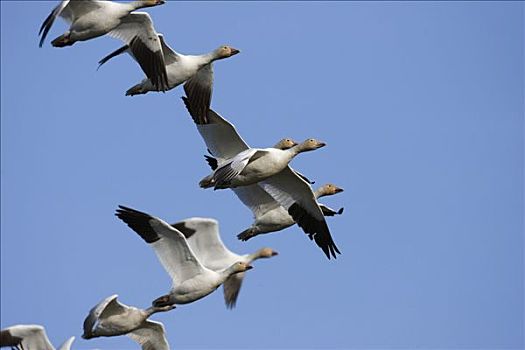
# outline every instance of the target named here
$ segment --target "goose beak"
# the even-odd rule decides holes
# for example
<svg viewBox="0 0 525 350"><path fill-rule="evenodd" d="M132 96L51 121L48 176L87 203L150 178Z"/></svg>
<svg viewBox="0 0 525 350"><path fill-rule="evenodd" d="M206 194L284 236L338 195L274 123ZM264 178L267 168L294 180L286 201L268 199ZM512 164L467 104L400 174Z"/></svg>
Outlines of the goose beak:
<svg viewBox="0 0 525 350"><path fill-rule="evenodd" d="M246 270L254 269L253 268L253 266L249 265L247 267L246 265Z"/></svg>
<svg viewBox="0 0 525 350"><path fill-rule="evenodd" d="M344 189L340 188L336 188L335 190L335 194L336 193L344 192Z"/></svg>
<svg viewBox="0 0 525 350"><path fill-rule="evenodd" d="M241 52L240 51L240 50L233 48L231 48L231 56L235 55Z"/></svg>
<svg viewBox="0 0 525 350"><path fill-rule="evenodd" d="M157 4L160 5L165 4L165 0L157 0Z"/></svg>
<svg viewBox="0 0 525 350"><path fill-rule="evenodd" d="M274 256L280 255L277 253L279 252L274 251L273 251L271 255Z"/></svg>
<svg viewBox="0 0 525 350"><path fill-rule="evenodd" d="M319 142L318 144L318 148L320 148L326 146L326 143L322 142Z"/></svg>

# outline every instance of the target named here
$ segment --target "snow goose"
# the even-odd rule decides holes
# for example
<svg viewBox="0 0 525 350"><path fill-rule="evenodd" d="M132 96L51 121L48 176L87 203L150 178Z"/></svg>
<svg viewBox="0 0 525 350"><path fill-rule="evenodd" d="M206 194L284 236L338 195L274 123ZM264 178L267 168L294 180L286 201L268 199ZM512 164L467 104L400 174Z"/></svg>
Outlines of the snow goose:
<svg viewBox="0 0 525 350"><path fill-rule="evenodd" d="M267 201L260 203L261 210L266 211L274 209L280 205L285 208L292 218L324 252L328 259L332 257L336 258L336 253L340 253L331 236L322 211L310 186L309 181L286 165L282 171L275 175L269 177L256 185L268 194ZM211 155L217 159L217 166L240 153L250 149L248 145L237 132L233 125L211 109L208 109L205 117L197 112L201 111L194 108L196 103L189 96L182 98L202 137ZM243 187L232 188L233 192L243 191Z"/></svg>
<svg viewBox="0 0 525 350"><path fill-rule="evenodd" d="M40 350L56 350L50 342L45 330L41 325L14 325L1 330L0 333L0 347L11 347L16 349L33 350L33 349ZM59 350L69 350L75 338L74 335L64 342L59 348Z"/></svg>
<svg viewBox="0 0 525 350"><path fill-rule="evenodd" d="M232 189L241 201L252 211L255 220L250 228L246 229L237 236L240 240L245 241L259 234L274 232L282 230L295 224L295 222L285 209L257 184L253 184ZM317 189L314 193L316 200L324 196L328 196L343 192L343 189L331 184L325 184ZM336 211L318 202L324 216L333 216L342 214L343 207ZM217 169L218 163L216 159L209 156L205 157L212 170ZM288 139L284 139L273 147L277 148L283 147L286 148ZM307 182L312 183L303 175L297 172L295 173Z"/></svg>
<svg viewBox="0 0 525 350"><path fill-rule="evenodd" d="M158 312L165 312L174 309L175 305L169 305L161 307L152 306L146 309L141 309L124 305L117 300L118 295L113 295L104 299L91 309L83 324L84 332L81 338L88 339L104 336L106 337L126 335L142 345L142 349L169 350L169 346L166 338L163 324L159 322L148 320L151 315Z"/></svg>
<svg viewBox="0 0 525 350"><path fill-rule="evenodd" d="M120 3L111 1L91 0L62 0L53 10L43 23L39 33L41 37L39 45L41 47L55 19L59 16L65 19L70 25L69 30L52 41L52 45L56 47L63 47L72 45L78 41L83 41L98 37L106 34L124 41L130 49L142 69L156 88L163 91L167 90L167 75L162 48L150 16L144 12L130 13L136 9L155 6L163 4L165 0L139 0L128 3Z"/></svg>
<svg viewBox="0 0 525 350"><path fill-rule="evenodd" d="M257 185L249 185L251 186L237 188L233 190L239 198L252 212L255 219L250 228L246 229L237 236L239 239L245 241L257 235L267 233L279 231L296 224L294 220L282 206L270 196L267 192ZM322 196L332 195L344 191L340 188L330 183L319 188L314 193L316 199ZM332 216L342 214L343 208L336 211L320 203L318 203L324 216ZM320 196L319 191L328 191Z"/></svg>
<svg viewBox="0 0 525 350"><path fill-rule="evenodd" d="M224 45L209 53L200 55L184 55L176 52L171 47L167 45L162 34L157 34L161 44L167 71L168 91L185 82L185 87L186 93L191 93L195 98L199 98L199 108L209 108L210 104L213 81L213 71L212 62L233 56L241 51L230 46ZM131 96L159 90L151 81L149 77L127 90L126 95ZM112 58L126 52L138 61L133 51L129 49L129 45L125 45L106 56L99 61L99 67Z"/></svg>
<svg viewBox="0 0 525 350"><path fill-rule="evenodd" d="M243 151L219 164L216 170L211 174L202 179L199 183L200 188L208 188L212 187L216 189L233 188L257 183L278 173L287 167L289 162L296 156L301 153L318 149L326 145L322 142L311 138L288 149L283 150L276 148L251 148Z"/></svg>
<svg viewBox="0 0 525 350"><path fill-rule="evenodd" d="M215 271L221 271L238 261L250 264L255 260L263 258L270 258L279 254L271 248L263 248L251 254L239 255L229 250L221 240L217 221L209 218L201 218L195 217L187 219L171 225L176 229L183 233L191 249L203 265L208 268ZM244 273L239 273L229 277L223 284L224 297L227 308L231 308L235 307L236 303L244 277Z"/></svg>
<svg viewBox="0 0 525 350"><path fill-rule="evenodd" d="M123 221L153 248L159 260L173 280L173 286L169 294L160 297L153 301L153 305L159 307L175 304L184 304L193 302L206 296L214 291L232 275L246 271L252 268L248 263L238 261L219 271L214 271L205 267L191 249L182 233L162 220L145 213L119 205L115 215Z"/></svg>

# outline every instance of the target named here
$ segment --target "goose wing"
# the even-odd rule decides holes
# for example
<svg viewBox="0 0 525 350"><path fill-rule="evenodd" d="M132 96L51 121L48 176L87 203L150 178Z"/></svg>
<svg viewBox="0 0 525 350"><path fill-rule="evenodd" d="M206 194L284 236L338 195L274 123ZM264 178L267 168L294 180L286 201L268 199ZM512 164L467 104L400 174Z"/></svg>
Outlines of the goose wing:
<svg viewBox="0 0 525 350"><path fill-rule="evenodd" d="M169 350L169 346L165 334L165 330L163 324L159 322L148 320L143 322L142 326L127 334L131 338L135 341L140 344L143 350Z"/></svg>
<svg viewBox="0 0 525 350"><path fill-rule="evenodd" d="M7 328L11 336L16 337L22 339L20 344L21 348L26 349L51 350L55 350L50 341L43 326L37 325L17 325Z"/></svg>
<svg viewBox="0 0 525 350"><path fill-rule="evenodd" d="M134 12L122 18L120 24L108 34L125 42L128 46L131 53L146 75L153 85L160 91L165 91L169 89L168 80L164 57L159 37L155 30L150 15L144 12Z"/></svg>
<svg viewBox="0 0 525 350"><path fill-rule="evenodd" d="M62 0L52 11L44 21L41 26L39 31L40 39L39 45L41 48L46 37L56 18L59 16L71 24L78 18L85 14L98 9L102 7L102 3L97 0Z"/></svg>
<svg viewBox="0 0 525 350"><path fill-rule="evenodd" d="M165 62L166 66L174 63L180 60L180 56L168 45L166 43L162 34L158 34L158 35L161 45L164 57Z"/></svg>
<svg viewBox="0 0 525 350"><path fill-rule="evenodd" d="M237 196L245 206L246 206L253 212L254 218L258 218L262 216L269 211L280 207L280 204L270 195L257 184L252 185L244 186L234 188L230 188Z"/></svg>
<svg viewBox="0 0 525 350"><path fill-rule="evenodd" d="M215 183L215 188L221 188L226 185L228 188L229 183L242 172L247 165L251 162L267 154L268 151L260 149L255 149L251 148L240 153L235 156L227 162L221 165L215 170L213 174L213 178Z"/></svg>
<svg viewBox="0 0 525 350"><path fill-rule="evenodd" d="M168 46L165 42L162 34L157 34L160 41L164 57L165 65L169 65L179 60L179 55ZM98 69L104 64L113 58L124 53L128 53L132 58L136 60L136 59L131 52L128 45L126 44L104 57L99 61L99 65Z"/></svg>
<svg viewBox="0 0 525 350"><path fill-rule="evenodd" d="M184 84L184 90L189 101L188 109L192 118L198 120L197 124L208 123L208 111L210 107L213 85L213 65L210 63L199 69L195 75Z"/></svg>
<svg viewBox="0 0 525 350"><path fill-rule="evenodd" d="M75 338L76 337L72 336L63 343L58 349L59 350L70 350L71 346L75 339Z"/></svg>
<svg viewBox="0 0 525 350"><path fill-rule="evenodd" d="M236 303L244 278L244 273L240 273L230 276L223 284L223 292L225 301L227 308L231 309L235 307Z"/></svg>
<svg viewBox="0 0 525 350"><path fill-rule="evenodd" d="M127 307L119 302L117 299L118 295L114 294L106 298L93 307L90 311L84 322L83 326L84 332L83 337L88 339L91 337L94 330L97 324L100 319L109 317L109 316L122 314L126 311Z"/></svg>
<svg viewBox="0 0 525 350"><path fill-rule="evenodd" d="M64 10L69 4L70 0L62 0L52 11L44 21L41 26L39 32L40 40L39 47L42 47L45 40L49 31L53 24L56 18L61 15ZM71 23L71 11L68 11L70 15L64 18Z"/></svg>
<svg viewBox="0 0 525 350"><path fill-rule="evenodd" d="M222 159L230 159L241 152L250 148L246 142L242 138L236 130L235 126L211 109L208 109L207 114L207 118L203 120L192 110L192 105L196 104L191 97L183 97L183 100L189 112L197 126L197 128L203 139L210 153L215 157Z"/></svg>
<svg viewBox="0 0 525 350"><path fill-rule="evenodd" d="M322 211L317 202L313 192L309 184L296 174L290 167L286 167L283 171L273 176L258 183L267 192L278 202L283 206L297 223L322 250L328 258L336 258L336 253L340 253L332 238L330 233Z"/></svg>
<svg viewBox="0 0 525 350"><path fill-rule="evenodd" d="M214 270L219 270L227 267L240 260L239 256L233 253L225 246L220 237L218 223L216 220L208 218L190 218L171 225L176 229L183 233L190 247L203 265Z"/></svg>
<svg viewBox="0 0 525 350"><path fill-rule="evenodd" d="M152 247L161 263L172 279L174 284L179 284L186 280L206 271L206 269L199 261L189 246L183 234L172 226L160 219L130 208L119 206L115 215L124 222Z"/></svg>
<svg viewBox="0 0 525 350"><path fill-rule="evenodd" d="M323 204L320 204L319 202L319 207L320 207L322 211L324 216L331 216L340 215L343 213L344 209L343 207L338 210L337 211Z"/></svg>

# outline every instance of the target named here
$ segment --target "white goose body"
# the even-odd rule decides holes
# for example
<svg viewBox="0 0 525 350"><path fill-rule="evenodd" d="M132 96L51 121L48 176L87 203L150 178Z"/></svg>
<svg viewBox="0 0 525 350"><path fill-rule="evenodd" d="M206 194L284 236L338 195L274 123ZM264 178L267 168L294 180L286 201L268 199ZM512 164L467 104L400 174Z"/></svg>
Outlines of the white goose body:
<svg viewBox="0 0 525 350"><path fill-rule="evenodd" d="M171 226L183 233L191 249L202 263L206 267L214 271L221 271L227 268L236 262L242 262L249 265L254 261L261 258L269 258L278 254L270 248L263 248L252 254L239 255L229 250L221 240L217 221L209 218L198 218L196 217L183 220ZM229 308L233 308L236 303L244 277L244 273L240 273L229 276L223 284L225 304Z"/></svg>
<svg viewBox="0 0 525 350"><path fill-rule="evenodd" d="M119 206L115 215L123 221L152 247L161 263L172 279L173 287L168 294L160 297L153 301L153 306L160 307L176 304L187 304L203 298L214 291L232 275L246 271L252 268L249 264L238 261L225 268L218 271L214 271L204 266L189 246L183 233L160 219L130 208Z"/></svg>
<svg viewBox="0 0 525 350"><path fill-rule="evenodd" d="M293 158L299 153L323 147L325 144L313 139L308 139L302 143L285 150L273 148L250 148L239 153L232 158L222 161L214 172L200 181L199 185L203 188L215 187L213 189L233 188L255 184L271 177L279 173L285 169Z"/></svg>
<svg viewBox="0 0 525 350"><path fill-rule="evenodd" d="M268 194L257 185L253 185L245 187L233 189L242 202L252 211L255 219L251 227L240 233L237 237L241 240L245 241L257 235L267 233L279 231L294 225L296 222L284 207L283 207ZM314 191L315 198L319 199L320 197L332 195L343 192L343 189L331 184L327 184ZM334 216L342 213L343 208L336 211L318 202L324 216ZM275 204L271 205L272 201Z"/></svg>
<svg viewBox="0 0 525 350"><path fill-rule="evenodd" d="M141 344L143 349L169 350L169 346L165 336L165 331L162 323L148 320L148 317L157 312L163 312L171 310L176 306L171 306L157 307L153 306L146 309L142 309L122 304L117 300L118 295L113 295L106 298L93 307L86 318L83 326L84 330L83 339L90 339L100 337L106 337L126 335Z"/></svg>
<svg viewBox="0 0 525 350"><path fill-rule="evenodd" d="M200 55L185 55L178 53L167 45L162 34L157 34L161 45L164 57L165 67L167 74L168 90L172 89L183 83L188 82L186 88L190 90L201 99L204 104L209 108L213 83L213 71L212 64L214 61L230 57L240 52L240 51L229 46L222 46L209 53ZM147 93L151 91L160 91L148 77L126 91L126 95L130 96ZM132 56L136 60L138 60L126 44L98 61L101 66L114 57L126 52Z"/></svg>

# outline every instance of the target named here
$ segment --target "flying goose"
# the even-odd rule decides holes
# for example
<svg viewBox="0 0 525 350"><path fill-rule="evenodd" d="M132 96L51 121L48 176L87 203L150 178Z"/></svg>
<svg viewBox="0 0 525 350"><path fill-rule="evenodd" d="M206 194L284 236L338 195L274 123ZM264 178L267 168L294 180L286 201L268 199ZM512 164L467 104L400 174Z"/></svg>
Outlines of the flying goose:
<svg viewBox="0 0 525 350"><path fill-rule="evenodd" d="M218 189L233 188L257 183L272 176L277 174L288 166L288 164L294 157L300 153L315 150L325 146L323 142L311 138L286 150L275 148L251 148L242 151L230 159L226 159L218 165L211 175L208 175L199 182L200 188L211 188Z"/></svg>
<svg viewBox="0 0 525 350"><path fill-rule="evenodd" d="M255 220L250 228L246 229L237 236L240 240L245 241L260 234L274 232L282 230L295 224L295 222L285 209L257 184L253 184L232 189L241 201L252 211ZM334 195L344 190L332 184L325 184L314 191L315 198L318 199L324 196ZM336 211L318 202L324 216L333 216L342 214L343 207ZM209 156L204 156L213 171L219 165L216 159ZM284 139L273 147L282 149L288 147L288 139ZM303 175L297 172L295 172L307 182L311 182Z"/></svg>
<svg viewBox="0 0 525 350"><path fill-rule="evenodd" d="M201 218L195 217L187 219L171 225L176 229L183 233L191 249L199 260L205 267L215 271L220 271L224 269L238 261L250 264L255 260L262 258L270 258L279 254L270 248L263 248L251 254L239 255L229 250L221 240L217 221L209 218ZM231 308L235 307L236 303L244 277L244 273L239 273L231 276L223 283L224 298L227 308Z"/></svg>
<svg viewBox="0 0 525 350"><path fill-rule="evenodd" d="M172 279L173 286L169 294L160 297L153 301L153 306L161 307L167 305L191 303L204 297L214 291L232 275L246 271L252 268L249 264L239 261L233 263L229 266L219 271L214 271L204 266L189 246L187 240L181 232L157 217L153 217L148 214L119 205L115 215L123 221L153 248L159 260Z"/></svg>
<svg viewBox="0 0 525 350"><path fill-rule="evenodd" d="M42 36L39 44L41 48L51 27L58 16L66 20L70 25L69 30L52 41L53 47L63 47L72 45L78 41L83 41L98 37L106 34L124 41L130 49L143 71L157 89L163 91L167 89L168 81L162 48L150 16L144 12L131 12L141 8L150 7L164 4L165 0L138 0L127 3L120 3L111 1L91 0L62 0L53 10L43 23L38 34Z"/></svg>
<svg viewBox="0 0 525 350"><path fill-rule="evenodd" d="M0 347L11 347L20 350L56 350L50 342L45 330L41 325L14 325L1 330L0 331ZM59 350L70 350L72 344L75 339L74 335L64 342L59 348Z"/></svg>
<svg viewBox="0 0 525 350"><path fill-rule="evenodd" d="M255 219L250 228L246 229L237 236L239 239L245 241L260 234L273 232L282 230L295 224L294 220L282 206L276 201L264 190L258 185L251 185L244 187L240 187L233 189L235 193L239 198L252 212ZM326 195L332 195L344 191L340 188L331 184L325 184L313 193L316 199ZM342 214L343 208L336 211L320 203L318 203L324 216L332 216Z"/></svg>
<svg viewBox="0 0 525 350"><path fill-rule="evenodd" d="M266 198L273 198L271 202L261 204L262 210L267 211L276 207L276 202L286 209L293 219L323 251L328 258L336 258L336 254L340 252L331 236L322 211L318 204L308 181L285 164L284 169L277 173L256 184L270 196ZM211 155L217 159L217 167L233 157L250 149L248 145L237 132L232 124L211 109L207 110L206 117L199 113L200 109L194 107L199 103L187 95L183 100L189 112ZM242 187L232 188L235 192Z"/></svg>
<svg viewBox="0 0 525 350"><path fill-rule="evenodd" d="M185 90L190 91L195 97L200 99L199 107L207 109L210 105L213 81L213 69L212 64L214 61L230 57L240 52L238 49L225 45L219 47L210 53L199 55L184 55L176 52L170 47L166 43L162 34L157 34L161 44L167 71L168 91L185 82ZM150 91L160 91L151 81L149 77L127 90L126 95L131 96L139 94L145 94ZM129 53L136 60L138 60L134 52L130 50L127 44L99 60L99 67L112 58L126 52Z"/></svg>
<svg viewBox="0 0 525 350"><path fill-rule="evenodd" d="M105 337L127 335L141 345L143 350L169 350L169 346L165 334L165 330L163 324L159 322L148 320L151 315L158 312L165 312L174 309L176 305L170 305L159 307L153 306L146 309L141 309L124 305L117 300L118 295L115 294L104 299L91 309L83 324L84 332L81 338L88 339L104 336Z"/></svg>

